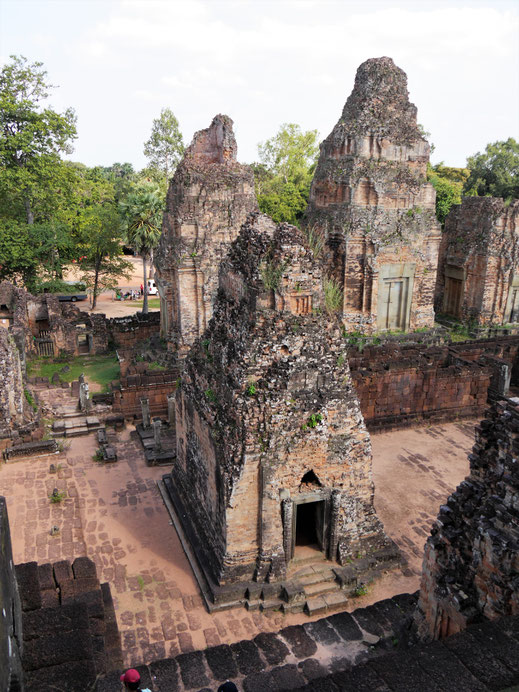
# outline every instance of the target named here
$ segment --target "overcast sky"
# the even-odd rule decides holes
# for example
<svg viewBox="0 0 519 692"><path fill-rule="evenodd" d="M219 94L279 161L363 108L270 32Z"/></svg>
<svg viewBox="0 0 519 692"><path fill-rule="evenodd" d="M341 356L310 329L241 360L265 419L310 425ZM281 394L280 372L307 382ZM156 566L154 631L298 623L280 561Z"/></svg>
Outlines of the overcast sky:
<svg viewBox="0 0 519 692"><path fill-rule="evenodd" d="M78 137L72 159L91 165L130 161L138 169L146 163L142 148L162 107L170 107L178 119L187 144L195 131L208 126L216 113L226 113L234 119L239 161L257 161L257 143L275 134L283 122L296 122L304 129L318 129L321 140L331 131L353 86L356 69L367 58L389 55L408 74L410 97L418 109L418 120L430 134L436 148L432 161L464 166L467 156L484 149L488 142L519 136L519 0L378 2L342 0L104 0L0 0L0 59L4 63L12 53L45 63L50 83L58 85L50 100L57 111L72 106L78 115Z"/></svg>

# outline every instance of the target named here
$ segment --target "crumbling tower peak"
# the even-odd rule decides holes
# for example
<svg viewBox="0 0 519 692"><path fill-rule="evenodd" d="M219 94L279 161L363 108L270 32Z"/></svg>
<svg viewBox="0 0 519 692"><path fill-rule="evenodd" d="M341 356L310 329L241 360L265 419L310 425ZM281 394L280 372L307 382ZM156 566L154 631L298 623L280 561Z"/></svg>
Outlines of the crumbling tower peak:
<svg viewBox="0 0 519 692"><path fill-rule="evenodd" d="M219 114L214 117L210 126L195 133L191 144L186 151L185 156L194 163L203 165L212 164L223 164L237 161L237 145L233 130L233 122L231 118L226 115Z"/></svg>
<svg viewBox="0 0 519 692"><path fill-rule="evenodd" d="M400 143L424 138L417 125L417 109L409 100L406 74L390 57L370 58L360 65L357 71L353 90L347 100L341 117L347 133L351 135L371 134L390 138L393 143Z"/></svg>

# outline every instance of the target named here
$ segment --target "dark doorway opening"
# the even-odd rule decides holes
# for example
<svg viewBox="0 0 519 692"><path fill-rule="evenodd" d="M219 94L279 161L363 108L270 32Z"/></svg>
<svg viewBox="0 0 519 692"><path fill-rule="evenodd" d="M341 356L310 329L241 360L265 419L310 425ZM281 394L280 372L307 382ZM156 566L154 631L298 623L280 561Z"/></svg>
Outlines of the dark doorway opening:
<svg viewBox="0 0 519 692"><path fill-rule="evenodd" d="M313 546L322 551L323 535L324 501L311 502L298 504L296 512L296 527L295 546Z"/></svg>

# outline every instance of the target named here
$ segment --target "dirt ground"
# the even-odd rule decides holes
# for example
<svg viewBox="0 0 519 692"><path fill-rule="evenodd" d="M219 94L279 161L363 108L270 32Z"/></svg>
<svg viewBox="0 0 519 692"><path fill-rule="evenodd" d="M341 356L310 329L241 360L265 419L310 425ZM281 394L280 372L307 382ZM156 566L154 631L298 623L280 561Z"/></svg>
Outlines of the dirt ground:
<svg viewBox="0 0 519 692"><path fill-rule="evenodd" d="M118 463L103 466L91 459L97 446L94 435L71 439L69 449L57 456L0 465L0 494L6 495L12 536L15 563L36 560L41 563L87 555L95 561L100 579L111 584L126 663L134 665L210 646L252 638L261 631L275 631L287 625L308 621L305 615L250 612L240 608L211 615L205 610L190 568L155 484L167 469L146 467L140 445L129 427L117 437ZM423 545L439 506L468 472L467 454L473 445L473 421L379 434L373 437L375 493L376 508L388 534L398 543L408 560L408 566L389 573L370 587L367 595L350 601L350 610L397 593L414 591L418 588ZM66 499L60 504L51 504L48 499L54 488L66 491ZM49 463L58 464L58 475L49 474ZM59 536L49 536L52 525L60 526Z"/></svg>
<svg viewBox="0 0 519 692"><path fill-rule="evenodd" d="M86 301L81 301L76 304L79 309L86 312L103 313L108 317L117 317L126 316L134 313L142 308L136 306L134 302L130 300L124 301L115 301L115 291L109 291L98 296L97 306L95 310L91 309L90 299ZM127 256L126 258L132 265L131 276L127 279L121 279L118 284L120 288L125 290L134 289L138 290L143 282L142 261L140 257ZM63 278L68 281L80 281L80 275L77 270L70 269ZM150 269L149 262L147 271L149 276Z"/></svg>

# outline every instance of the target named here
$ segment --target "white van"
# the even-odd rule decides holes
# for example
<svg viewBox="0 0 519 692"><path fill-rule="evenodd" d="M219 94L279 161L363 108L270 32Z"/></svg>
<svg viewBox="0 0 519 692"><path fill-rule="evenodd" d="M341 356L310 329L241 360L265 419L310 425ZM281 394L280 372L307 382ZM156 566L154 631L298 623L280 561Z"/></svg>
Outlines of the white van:
<svg viewBox="0 0 519 692"><path fill-rule="evenodd" d="M152 279L148 279L147 282L147 291L148 295L157 295L158 293L158 289L154 280Z"/></svg>

